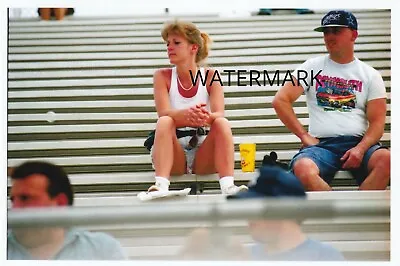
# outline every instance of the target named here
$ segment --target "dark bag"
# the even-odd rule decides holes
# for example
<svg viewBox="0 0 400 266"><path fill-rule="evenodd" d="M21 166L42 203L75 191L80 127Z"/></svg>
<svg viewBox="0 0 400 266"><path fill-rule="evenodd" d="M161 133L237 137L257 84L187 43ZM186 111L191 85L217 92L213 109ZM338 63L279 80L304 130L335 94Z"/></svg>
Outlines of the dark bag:
<svg viewBox="0 0 400 266"><path fill-rule="evenodd" d="M146 147L150 152L152 145L153 147L155 135L155 130L154 130L150 132L147 138L144 143L144 147Z"/></svg>
<svg viewBox="0 0 400 266"><path fill-rule="evenodd" d="M272 151L271 153L270 151L270 155L265 155L263 159L262 165L277 166L285 170L289 170L289 166L287 163L283 163L277 160L277 156L278 157L276 152Z"/></svg>

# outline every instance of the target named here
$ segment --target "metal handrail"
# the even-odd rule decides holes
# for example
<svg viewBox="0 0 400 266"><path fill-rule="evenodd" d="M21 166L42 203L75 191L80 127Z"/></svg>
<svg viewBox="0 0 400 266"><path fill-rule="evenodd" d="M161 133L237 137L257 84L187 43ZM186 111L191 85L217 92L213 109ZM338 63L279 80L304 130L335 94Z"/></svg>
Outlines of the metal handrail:
<svg viewBox="0 0 400 266"><path fill-rule="evenodd" d="M46 208L12 209L8 211L8 226L12 228L31 227L100 225L111 224L142 223L156 223L202 221L218 222L229 220L266 219L295 219L318 218L357 217L363 216L374 217L380 216L389 217L390 213L390 200L356 200L346 201L324 200L320 201L285 198L286 199L250 200L233 200L225 202L203 203L178 203L152 202L135 206L89 207L68 207Z"/></svg>

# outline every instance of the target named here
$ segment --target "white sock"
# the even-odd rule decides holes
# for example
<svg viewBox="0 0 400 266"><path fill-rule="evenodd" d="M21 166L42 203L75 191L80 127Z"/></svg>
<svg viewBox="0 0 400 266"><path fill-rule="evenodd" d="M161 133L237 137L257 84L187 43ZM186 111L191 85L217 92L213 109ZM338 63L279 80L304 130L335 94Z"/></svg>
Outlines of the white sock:
<svg viewBox="0 0 400 266"><path fill-rule="evenodd" d="M224 190L233 185L234 185L234 177L232 176L224 176L226 177L221 177L219 180L221 190Z"/></svg>
<svg viewBox="0 0 400 266"><path fill-rule="evenodd" d="M155 177L156 183L156 185L161 188L160 189L164 190L168 190L169 188L170 182L167 178L158 176Z"/></svg>

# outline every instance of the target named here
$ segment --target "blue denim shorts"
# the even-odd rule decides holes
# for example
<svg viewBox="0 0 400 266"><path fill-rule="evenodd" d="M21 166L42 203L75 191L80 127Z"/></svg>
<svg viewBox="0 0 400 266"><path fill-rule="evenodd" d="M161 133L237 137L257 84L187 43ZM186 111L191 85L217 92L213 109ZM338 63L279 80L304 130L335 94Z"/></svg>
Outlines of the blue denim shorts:
<svg viewBox="0 0 400 266"><path fill-rule="evenodd" d="M320 142L315 145L302 148L292 159L290 163L291 171L295 162L296 161L301 158L308 158L314 161L320 170L320 175L326 183L330 184L332 181L337 171L342 170L342 164L344 163L339 160L344 155L346 151L356 146L361 141L362 137L350 136L337 136L339 137L323 138L319 138ZM368 162L373 153L377 150L383 148L387 148L378 143L369 148L364 155L362 162L359 168L355 169L344 169L349 170L359 185L365 180L368 175Z"/></svg>

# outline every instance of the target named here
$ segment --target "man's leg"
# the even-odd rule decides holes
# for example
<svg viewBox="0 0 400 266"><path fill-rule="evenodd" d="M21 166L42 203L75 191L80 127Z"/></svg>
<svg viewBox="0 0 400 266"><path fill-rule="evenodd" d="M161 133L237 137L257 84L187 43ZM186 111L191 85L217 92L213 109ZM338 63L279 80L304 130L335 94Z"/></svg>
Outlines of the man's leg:
<svg viewBox="0 0 400 266"><path fill-rule="evenodd" d="M66 13L67 9L65 8L54 8L54 12L55 14L56 20L63 20L64 17Z"/></svg>
<svg viewBox="0 0 400 266"><path fill-rule="evenodd" d="M299 159L294 163L293 168L294 175L299 179L307 191L329 191L333 189L320 177L320 171L317 165L313 160L309 158L304 157Z"/></svg>
<svg viewBox="0 0 400 266"><path fill-rule="evenodd" d="M370 156L367 164L368 168L368 175L364 181L361 184L359 188L361 190L385 190L389 182L390 176L390 150L381 148L374 151ZM368 150L365 157L368 157Z"/></svg>
<svg viewBox="0 0 400 266"><path fill-rule="evenodd" d="M340 165L340 156L333 152L332 149L326 149L327 141L323 140L318 144L301 149L293 158L290 164L290 168L294 174L300 181L307 191L329 191L333 189L329 185L335 174L339 169ZM331 141L327 143L332 143L332 139Z"/></svg>
<svg viewBox="0 0 400 266"><path fill-rule="evenodd" d="M40 16L42 20L50 20L51 16L51 9L49 8L40 8Z"/></svg>

